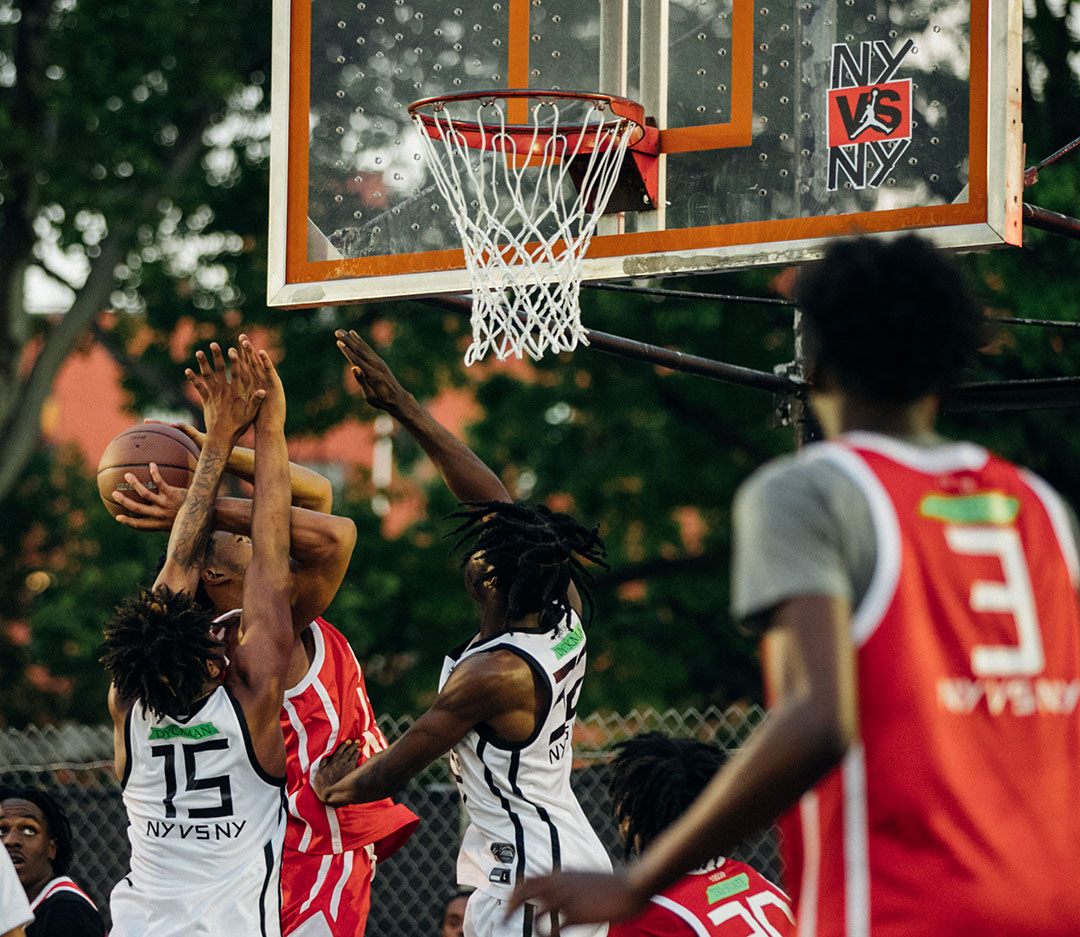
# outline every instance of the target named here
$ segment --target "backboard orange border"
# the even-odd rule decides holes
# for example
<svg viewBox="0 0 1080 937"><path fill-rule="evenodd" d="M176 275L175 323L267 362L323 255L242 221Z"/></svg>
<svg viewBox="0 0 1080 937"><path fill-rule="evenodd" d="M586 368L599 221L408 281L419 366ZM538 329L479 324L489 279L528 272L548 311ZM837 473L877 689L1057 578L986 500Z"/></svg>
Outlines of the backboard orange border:
<svg viewBox="0 0 1080 937"><path fill-rule="evenodd" d="M586 257L585 279L653 276L750 265L763 259L778 263L816 257L823 240L846 234L923 229L946 245L960 247L1019 242L1019 175L1022 171L1019 114L1019 6L1016 0L972 0L969 111L969 184L967 202L906 209L594 236ZM463 250L448 250L322 261L307 260L307 217L311 23L311 0L275 0L275 74L273 111L277 140L272 140L269 304L289 306L316 305L373 298L468 290ZM682 152L749 145L752 134L752 67L754 3L749 0L732 0L732 109L729 123L661 130L661 152ZM528 35L529 0L509 0L508 86L528 86L528 45L514 37ZM280 133L283 117L288 134Z"/></svg>

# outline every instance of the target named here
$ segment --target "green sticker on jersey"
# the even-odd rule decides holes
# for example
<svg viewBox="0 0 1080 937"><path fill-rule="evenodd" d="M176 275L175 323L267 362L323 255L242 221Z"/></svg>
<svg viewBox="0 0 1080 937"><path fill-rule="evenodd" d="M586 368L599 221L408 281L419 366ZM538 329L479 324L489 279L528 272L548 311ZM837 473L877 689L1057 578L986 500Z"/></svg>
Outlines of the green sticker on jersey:
<svg viewBox="0 0 1080 937"><path fill-rule="evenodd" d="M560 659L579 645L584 639L584 633L580 622L577 622L567 635L557 644L552 649L556 659Z"/></svg>
<svg viewBox="0 0 1080 937"><path fill-rule="evenodd" d="M201 739L219 734L219 730L211 723L204 723L199 725L189 726L175 725L151 728L149 737L150 741L167 740L178 738L195 739Z"/></svg>
<svg viewBox="0 0 1080 937"><path fill-rule="evenodd" d="M935 494L924 497L919 507L920 514L925 517L957 524L982 524L1005 525L1013 523L1019 512L1020 504L1018 499L1000 492L986 492L972 495L945 495Z"/></svg>
<svg viewBox="0 0 1080 937"><path fill-rule="evenodd" d="M706 893L708 903L712 904L748 890L750 886L749 878L747 873L742 873L709 886Z"/></svg>

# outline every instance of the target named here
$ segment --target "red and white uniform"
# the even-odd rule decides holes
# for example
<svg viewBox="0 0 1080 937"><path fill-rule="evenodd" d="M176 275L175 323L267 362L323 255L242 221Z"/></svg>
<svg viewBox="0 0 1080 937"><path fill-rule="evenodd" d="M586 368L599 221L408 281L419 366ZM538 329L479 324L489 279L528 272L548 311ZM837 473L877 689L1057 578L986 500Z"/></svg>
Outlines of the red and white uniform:
<svg viewBox="0 0 1080 937"><path fill-rule="evenodd" d="M59 876L49 881L30 904L31 911L35 911L50 898L56 895L65 894L73 895L81 899L97 912L97 905L74 880L67 876Z"/></svg>
<svg viewBox="0 0 1080 937"><path fill-rule="evenodd" d="M636 918L610 927L609 937L790 937L795 934L794 919L787 895L747 865L734 860L721 858L686 876L662 893L651 898L648 908Z"/></svg>
<svg viewBox="0 0 1080 937"><path fill-rule="evenodd" d="M386 748L388 743L376 724L359 664L345 637L320 617L309 625L316 652L305 678L283 695L282 722L287 758L287 822L282 879L282 922L284 934L362 936L366 924L374 862L388 857L408 839L419 821L410 810L390 800L332 808L319 801L309 784L311 776L341 741L353 738L362 740L362 759Z"/></svg>
<svg viewBox="0 0 1080 937"><path fill-rule="evenodd" d="M828 458L854 480L869 501L878 557L869 588L853 614L851 629L857 660L859 736L844 759L784 820L787 877L797 908L799 934L853 937L1002 937L1080 934L1080 819L1080 617L1077 599L1077 555L1066 511L1055 493L1040 479L967 443L921 450L884 437L851 434L843 441L815 446L811 458Z"/></svg>

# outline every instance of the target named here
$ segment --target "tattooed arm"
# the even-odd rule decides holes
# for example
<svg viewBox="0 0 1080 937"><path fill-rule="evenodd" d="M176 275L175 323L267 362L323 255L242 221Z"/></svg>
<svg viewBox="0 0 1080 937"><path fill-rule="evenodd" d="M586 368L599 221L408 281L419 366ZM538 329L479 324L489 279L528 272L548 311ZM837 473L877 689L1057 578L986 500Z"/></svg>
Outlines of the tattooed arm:
<svg viewBox="0 0 1080 937"><path fill-rule="evenodd" d="M211 346L212 365L203 352L197 352L199 375L187 368L186 376L201 397L207 427L206 438L190 485L172 527L165 562L154 584L154 588L163 585L174 591L194 592L197 586L212 522L216 493L234 444L252 422L266 391L257 389L248 364L230 347L229 354L232 381L226 374L224 357L219 346L214 342Z"/></svg>

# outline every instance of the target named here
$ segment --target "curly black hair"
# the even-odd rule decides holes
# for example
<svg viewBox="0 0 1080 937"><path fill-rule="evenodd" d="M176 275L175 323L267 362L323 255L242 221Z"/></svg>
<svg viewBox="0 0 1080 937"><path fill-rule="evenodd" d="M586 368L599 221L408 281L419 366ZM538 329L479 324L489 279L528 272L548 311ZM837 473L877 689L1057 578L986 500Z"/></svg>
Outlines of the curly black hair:
<svg viewBox="0 0 1080 937"><path fill-rule="evenodd" d="M814 365L828 369L844 390L872 400L890 403L907 403L953 385L986 339L986 320L965 285L962 275L949 258L922 237L907 235L889 241L865 237L834 241L822 261L806 268L799 276L796 301L803 312L808 356Z"/></svg>
<svg viewBox="0 0 1080 937"><path fill-rule="evenodd" d="M209 635L214 613L202 608L188 592L174 592L162 585L154 590L143 590L119 606L100 646L101 660L121 699L127 702L139 702L156 715L176 717L188 714L202 695L208 675L206 663L221 660L222 646Z"/></svg>
<svg viewBox="0 0 1080 937"><path fill-rule="evenodd" d="M56 855L51 861L53 877L65 874L70 867L73 857L73 836L71 826L66 813L56 799L46 791L38 788L18 788L5 786L0 788L0 803L14 799L24 800L34 804L41 812L47 825L46 836L56 842Z"/></svg>
<svg viewBox="0 0 1080 937"><path fill-rule="evenodd" d="M610 764L611 777L609 787L614 816L624 837L625 858L630 858L636 848L644 849L662 832L684 813L726 761L727 755L719 748L690 738L672 738L660 732L647 732L615 745L618 753Z"/></svg>
<svg viewBox="0 0 1080 937"><path fill-rule="evenodd" d="M464 548L461 563L463 568L472 557L480 553L493 570L497 588L507 601L507 621L514 621L539 611L541 627L553 630L571 614L567 593L572 582L581 594L591 618L592 600L584 581L591 577L582 560L607 568L605 548L596 528L586 529L568 515L550 510L545 505L492 501L462 503L462 510L448 516L464 520L449 536L459 536L452 549Z"/></svg>

